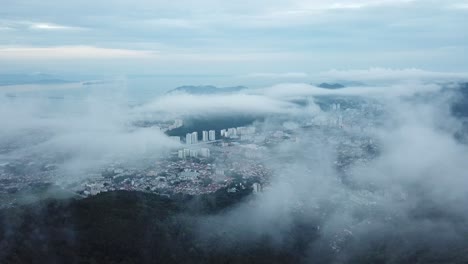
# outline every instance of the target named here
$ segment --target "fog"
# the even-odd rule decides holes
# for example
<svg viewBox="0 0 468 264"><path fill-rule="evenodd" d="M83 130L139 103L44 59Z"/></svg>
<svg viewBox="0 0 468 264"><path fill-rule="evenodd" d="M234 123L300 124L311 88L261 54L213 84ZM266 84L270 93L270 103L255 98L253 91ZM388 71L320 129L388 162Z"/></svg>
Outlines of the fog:
<svg viewBox="0 0 468 264"><path fill-rule="evenodd" d="M306 85L283 85L265 89L267 95L279 98L329 94L347 96L371 97L384 105L385 115L382 125L370 131L360 133L371 138L378 143L380 154L368 162L364 163L357 161L351 164L344 175L337 170L333 163L337 158L336 148L327 141L327 132L301 133L299 143L285 143L276 147L266 165L274 170L274 179L270 187L251 201L223 214L205 218L200 221L200 235L202 242L223 243L221 248L227 250L238 247L240 243L253 243L269 236L280 247L290 247L290 238L297 227L297 222L304 222L317 229L311 235L319 237L310 241L307 259L311 264L327 260L328 253L333 252L338 263L351 261L355 257L370 254L385 245L387 261L397 263L416 250L429 250L431 256L448 256L463 249L466 242L468 215L466 208L468 201L468 181L467 172L468 147L455 139L454 135L460 128L461 120L455 119L450 111L450 105L459 98L455 91L442 92L442 87L434 84L413 84L378 87L350 88L331 92ZM227 239L218 241L221 233ZM284 159L289 156L294 159Z"/></svg>
<svg viewBox="0 0 468 264"><path fill-rule="evenodd" d="M155 118L169 120L182 116L187 117L200 116L207 117L232 114L262 115L266 117L265 125L271 129L283 126L285 115L290 122L285 126L298 127L293 123L308 119L313 120L327 114L314 100L319 97L360 98L378 103L382 110L381 120L360 120L364 123L378 121L373 129L350 132L341 131L331 142L328 130L300 130L297 142L282 142L269 151L265 164L273 173L270 185L265 187L263 192L253 196L247 201L219 214L200 217L198 221L200 243L210 246L217 245L220 250L228 250L238 244L248 245L268 236L277 247L290 246L290 236L300 222L313 229L303 233L314 237L308 244L304 258L309 262L329 261L328 257L334 253L333 261L341 263L385 245L390 262L398 263L410 250L427 250L433 254L445 254L451 251L449 246L460 247L466 246L466 235L468 231L468 193L465 188L468 184L468 147L453 136L462 128L462 119L453 117L450 106L459 98L455 87L414 79L385 85L377 84L333 90L322 89L308 84L280 84L233 94L212 95L166 94L131 107L124 101L103 99L97 96L75 101L53 102L43 99L2 97L0 107L0 118L3 122L0 137L3 145L14 145L2 151L0 158L6 160L34 157L39 160L48 156L63 157L56 178L57 183L82 179L90 169L97 171L107 164L115 162L136 162L149 159L156 160L181 146L156 128L134 126L135 121L151 121ZM337 146L346 140L340 133L371 138L378 145L378 155L365 162L356 159L347 166L345 173L337 169ZM307 106L301 106L291 101L298 98L307 100Z"/></svg>
<svg viewBox="0 0 468 264"><path fill-rule="evenodd" d="M3 149L0 158L7 161L17 159L24 159L28 158L36 161L54 163L58 160L62 161L59 165L60 171L57 177L57 181L67 180L74 181L85 177L86 171L91 170L97 171L107 164L114 162L136 162L144 157L158 158L167 153L171 149L179 145L158 129L154 128L143 128L135 127L132 123L139 118L130 112L130 106L124 101L111 101L99 96L88 97L75 100L21 97L15 98L2 97L0 108L0 118L3 122L0 134Z"/></svg>

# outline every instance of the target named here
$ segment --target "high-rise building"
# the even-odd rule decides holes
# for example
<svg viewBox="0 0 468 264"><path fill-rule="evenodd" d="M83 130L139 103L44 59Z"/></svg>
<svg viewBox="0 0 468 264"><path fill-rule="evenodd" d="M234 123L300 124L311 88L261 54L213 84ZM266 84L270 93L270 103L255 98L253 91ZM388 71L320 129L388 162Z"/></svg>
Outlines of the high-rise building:
<svg viewBox="0 0 468 264"><path fill-rule="evenodd" d="M190 157L198 157L198 151L196 150L191 149L190 152Z"/></svg>
<svg viewBox="0 0 468 264"><path fill-rule="evenodd" d="M210 158L210 150L207 148L201 148L199 153L200 155L200 156L208 158L209 156Z"/></svg>
<svg viewBox="0 0 468 264"><path fill-rule="evenodd" d="M261 184L257 183L255 183L252 185L253 193L258 193L262 191L262 187Z"/></svg>
<svg viewBox="0 0 468 264"><path fill-rule="evenodd" d="M188 133L186 135L186 144L192 144L192 134Z"/></svg>
<svg viewBox="0 0 468 264"><path fill-rule="evenodd" d="M229 128L228 131L228 136L231 137L237 137L237 129L235 128Z"/></svg>
<svg viewBox="0 0 468 264"><path fill-rule="evenodd" d="M221 137L226 137L227 136L226 131L226 129L222 129L220 132Z"/></svg>
<svg viewBox="0 0 468 264"><path fill-rule="evenodd" d="M215 130L210 130L209 133L209 140L212 141L216 140L216 137Z"/></svg>
<svg viewBox="0 0 468 264"><path fill-rule="evenodd" d="M237 136L237 129L235 128L233 128L233 136Z"/></svg>
<svg viewBox="0 0 468 264"><path fill-rule="evenodd" d="M193 132L191 135L191 140L192 144L197 144L198 142L198 132Z"/></svg>
<svg viewBox="0 0 468 264"><path fill-rule="evenodd" d="M208 131L203 131L202 134L202 141L206 142L207 140L208 142L209 138Z"/></svg>
<svg viewBox="0 0 468 264"><path fill-rule="evenodd" d="M184 151L185 150L179 150L178 153L178 158L183 159L185 158Z"/></svg>
<svg viewBox="0 0 468 264"><path fill-rule="evenodd" d="M183 150L184 156L184 158L186 158L190 156L190 150L189 149L185 149Z"/></svg>
<svg viewBox="0 0 468 264"><path fill-rule="evenodd" d="M170 136L171 140L176 141L174 142L180 143L180 141L181 141L179 136L171 136L171 138Z"/></svg>

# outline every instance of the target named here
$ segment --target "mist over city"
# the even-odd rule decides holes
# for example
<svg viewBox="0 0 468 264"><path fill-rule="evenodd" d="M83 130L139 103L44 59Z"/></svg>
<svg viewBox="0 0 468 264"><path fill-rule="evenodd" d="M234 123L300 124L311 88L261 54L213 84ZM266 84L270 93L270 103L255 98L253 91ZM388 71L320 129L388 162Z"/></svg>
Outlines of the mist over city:
<svg viewBox="0 0 468 264"><path fill-rule="evenodd" d="M468 263L468 66L464 57L468 48L468 2L460 0L386 0L310 1L298 0L245 2L195 1L35 1L18 0L2 3L0 18L0 263L455 263Z"/></svg>

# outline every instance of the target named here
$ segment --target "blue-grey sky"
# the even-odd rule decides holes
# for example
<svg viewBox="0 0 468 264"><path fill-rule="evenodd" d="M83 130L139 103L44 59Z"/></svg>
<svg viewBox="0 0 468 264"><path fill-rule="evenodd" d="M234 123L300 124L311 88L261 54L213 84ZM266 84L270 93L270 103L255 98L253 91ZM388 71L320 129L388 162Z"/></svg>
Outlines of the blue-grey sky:
<svg viewBox="0 0 468 264"><path fill-rule="evenodd" d="M126 74L223 74L253 76L304 76L312 72L321 72L331 70L367 69L376 67L396 69L413 68L441 72L460 72L468 70L468 0L259 0L255 1L183 0L172 1L162 0L86 0L74 1L52 0L3 0L0 9L0 72L28 72Z"/></svg>

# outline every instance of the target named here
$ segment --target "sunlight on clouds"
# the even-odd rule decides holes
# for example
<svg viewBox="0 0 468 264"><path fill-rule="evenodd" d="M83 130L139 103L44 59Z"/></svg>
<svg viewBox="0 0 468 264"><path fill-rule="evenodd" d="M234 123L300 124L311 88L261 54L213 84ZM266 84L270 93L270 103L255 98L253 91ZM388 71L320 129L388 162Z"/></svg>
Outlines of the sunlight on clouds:
<svg viewBox="0 0 468 264"><path fill-rule="evenodd" d="M50 23L32 23L29 28L31 29L38 30L84 30L84 28L78 27L67 26Z"/></svg>

